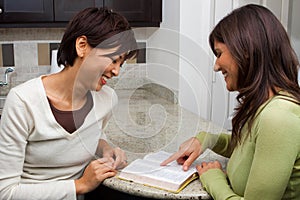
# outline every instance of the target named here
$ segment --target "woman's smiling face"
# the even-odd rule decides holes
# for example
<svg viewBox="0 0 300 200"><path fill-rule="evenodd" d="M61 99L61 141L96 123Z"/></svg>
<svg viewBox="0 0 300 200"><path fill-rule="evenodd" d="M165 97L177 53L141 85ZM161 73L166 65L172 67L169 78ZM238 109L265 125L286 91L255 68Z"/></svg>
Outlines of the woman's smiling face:
<svg viewBox="0 0 300 200"><path fill-rule="evenodd" d="M238 80L238 67L236 62L233 58L229 50L225 44L221 42L219 42L215 40L214 44L214 48L216 53L216 60L215 64L214 69L215 72L221 71L224 77L226 84L227 89L230 91L234 91L238 90L238 84L237 86Z"/></svg>
<svg viewBox="0 0 300 200"><path fill-rule="evenodd" d="M112 57L104 56L109 54L114 53L115 49L104 49L106 50L95 48L91 48L88 52L87 51L88 55L84 60L80 68L80 72L78 75L78 79L80 76L80 80L83 80L84 85L86 85L87 89L91 90L98 91L102 88L102 86L106 84L107 80L119 75L120 68L124 62L125 60L125 53L121 55L116 55Z"/></svg>
<svg viewBox="0 0 300 200"><path fill-rule="evenodd" d="M118 55L111 57L104 57L107 58L110 60L110 64L106 66L98 82L95 90L98 91L102 88L102 86L106 84L108 79L110 79L115 76L118 76L119 74L120 69L123 64L125 60L125 54L121 54L123 55Z"/></svg>

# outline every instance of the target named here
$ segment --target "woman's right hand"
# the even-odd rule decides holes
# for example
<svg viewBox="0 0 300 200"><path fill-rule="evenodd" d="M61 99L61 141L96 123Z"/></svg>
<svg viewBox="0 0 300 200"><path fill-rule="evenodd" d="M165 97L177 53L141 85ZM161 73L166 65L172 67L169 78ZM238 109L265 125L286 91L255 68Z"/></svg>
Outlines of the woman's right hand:
<svg viewBox="0 0 300 200"><path fill-rule="evenodd" d="M162 166L166 165L171 162L175 160L180 164L184 165L183 166L183 170L186 171L188 170L191 165L199 156L202 152L202 150L201 145L198 139L194 137L192 137L181 144L178 151L172 155L167 159L161 163Z"/></svg>
<svg viewBox="0 0 300 200"><path fill-rule="evenodd" d="M113 167L114 160L113 159L103 158L99 158L101 159L94 160L89 163L80 179L75 180L76 193L77 195L84 194L93 190L103 181L107 178L115 176L117 172Z"/></svg>

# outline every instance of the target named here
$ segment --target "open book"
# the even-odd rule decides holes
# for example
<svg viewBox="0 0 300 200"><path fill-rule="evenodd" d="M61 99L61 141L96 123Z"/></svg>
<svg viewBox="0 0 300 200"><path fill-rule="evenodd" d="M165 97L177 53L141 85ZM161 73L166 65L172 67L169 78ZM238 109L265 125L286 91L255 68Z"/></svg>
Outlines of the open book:
<svg viewBox="0 0 300 200"><path fill-rule="evenodd" d="M198 178L198 174L196 169L194 165L191 166L188 171L183 171L182 166L175 161L171 162L166 166L160 166L160 163L166 159L173 154L163 151L159 151L159 152L147 154L143 159L138 159L132 162L119 173L118 178L125 180L131 181L153 187L169 191L169 192L178 193L187 185L192 181L197 178Z"/></svg>

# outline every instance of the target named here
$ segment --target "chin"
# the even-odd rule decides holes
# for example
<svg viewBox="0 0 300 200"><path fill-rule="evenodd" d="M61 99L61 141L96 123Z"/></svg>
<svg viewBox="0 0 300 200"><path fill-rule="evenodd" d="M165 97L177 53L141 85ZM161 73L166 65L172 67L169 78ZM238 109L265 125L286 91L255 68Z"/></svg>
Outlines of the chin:
<svg viewBox="0 0 300 200"><path fill-rule="evenodd" d="M228 86L226 87L229 92L238 91L237 87Z"/></svg>
<svg viewBox="0 0 300 200"><path fill-rule="evenodd" d="M95 90L96 91L100 91L101 90L103 86L102 85L98 85Z"/></svg>
<svg viewBox="0 0 300 200"><path fill-rule="evenodd" d="M226 85L227 90L231 92L231 91L235 91L232 87L227 85L227 87Z"/></svg>

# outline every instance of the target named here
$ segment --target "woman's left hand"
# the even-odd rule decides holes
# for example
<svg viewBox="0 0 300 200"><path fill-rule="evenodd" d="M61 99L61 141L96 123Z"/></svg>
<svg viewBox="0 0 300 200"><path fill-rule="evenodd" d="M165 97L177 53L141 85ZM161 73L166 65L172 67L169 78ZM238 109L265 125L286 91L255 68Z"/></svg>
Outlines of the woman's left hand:
<svg viewBox="0 0 300 200"><path fill-rule="evenodd" d="M113 167L115 169L119 169L123 168L128 165L127 161L127 157L126 154L122 149L118 147L114 148L109 145L105 140L101 139L100 138L98 149L99 149L98 153L99 153L98 155L103 157L104 158L112 159L114 160Z"/></svg>
<svg viewBox="0 0 300 200"><path fill-rule="evenodd" d="M216 161L212 162L207 162L209 163L204 162L200 165L197 165L196 168L200 176L207 171L211 169L221 169L222 171L222 167L219 161Z"/></svg>
<svg viewBox="0 0 300 200"><path fill-rule="evenodd" d="M114 159L113 168L116 169L120 169L125 167L126 165L127 167L127 157L125 153L121 148L117 147L115 148L110 148L108 151L107 147L103 152L103 157L112 158Z"/></svg>

